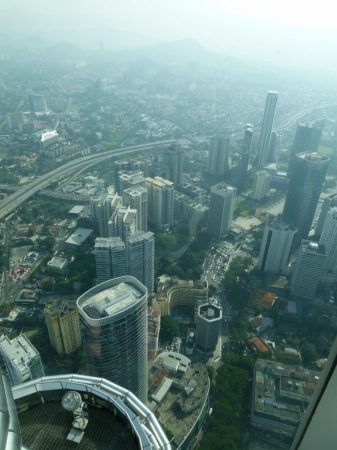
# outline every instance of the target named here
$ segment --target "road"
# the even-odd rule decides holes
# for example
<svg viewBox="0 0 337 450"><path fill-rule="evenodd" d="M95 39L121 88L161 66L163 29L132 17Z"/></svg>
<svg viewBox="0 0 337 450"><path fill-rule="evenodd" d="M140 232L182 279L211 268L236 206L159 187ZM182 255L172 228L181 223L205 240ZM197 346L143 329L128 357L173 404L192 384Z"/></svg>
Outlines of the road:
<svg viewBox="0 0 337 450"><path fill-rule="evenodd" d="M157 141L152 143L117 149L94 155L85 156L69 162L37 178L32 182L26 185L19 190L0 202L0 220L2 219L14 210L18 206L24 202L33 195L44 188L52 182L56 180L60 177L79 169L86 168L92 165L110 158L113 156L125 155L133 152L147 150L158 145L170 145L176 142L175 140L167 140L163 141Z"/></svg>

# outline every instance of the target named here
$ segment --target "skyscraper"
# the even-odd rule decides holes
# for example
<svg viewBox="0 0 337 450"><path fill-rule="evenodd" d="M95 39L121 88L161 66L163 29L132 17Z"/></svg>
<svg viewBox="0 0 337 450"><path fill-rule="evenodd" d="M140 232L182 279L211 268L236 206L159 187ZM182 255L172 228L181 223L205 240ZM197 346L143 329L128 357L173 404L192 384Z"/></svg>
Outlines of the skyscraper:
<svg viewBox="0 0 337 450"><path fill-rule="evenodd" d="M96 209L98 218L99 230L100 237L109 237L108 230L108 223L114 211L121 207L122 202L122 198L116 193L111 194L107 192L101 199L98 203Z"/></svg>
<svg viewBox="0 0 337 450"><path fill-rule="evenodd" d="M174 186L173 182L158 177L152 178L146 178L147 183L148 201L148 215L149 221L165 230L169 229L173 224L174 198Z"/></svg>
<svg viewBox="0 0 337 450"><path fill-rule="evenodd" d="M220 240L227 232L231 228L236 194L236 188L230 186L225 183L220 183L211 187L211 191L209 213L208 217L207 232L211 235Z"/></svg>
<svg viewBox="0 0 337 450"><path fill-rule="evenodd" d="M315 235L319 237L321 236L326 217L331 207L337 207L337 193L335 192L330 195L326 197L325 198L323 202L320 213L317 223L315 231Z"/></svg>
<svg viewBox="0 0 337 450"><path fill-rule="evenodd" d="M288 265L294 238L298 229L278 220L270 224L266 224L265 228L258 261L257 268L262 271L267 273L288 275Z"/></svg>
<svg viewBox="0 0 337 450"><path fill-rule="evenodd" d="M138 280L131 276L113 279L94 287L82 295L77 301L80 318L83 347L85 354L87 373L92 376L106 379L120 385L134 394L143 402L147 402L147 381L148 377L147 362L147 303L148 291Z"/></svg>
<svg viewBox="0 0 337 450"><path fill-rule="evenodd" d="M272 130L269 147L268 149L267 162L276 162L280 148L281 141L281 137L277 132L273 131Z"/></svg>
<svg viewBox="0 0 337 450"><path fill-rule="evenodd" d="M208 161L208 171L210 175L215 176L223 176L227 174L229 169L229 158L230 140L229 136L225 138L219 136L211 137L209 154Z"/></svg>
<svg viewBox="0 0 337 450"><path fill-rule="evenodd" d="M29 106L32 113L42 112L46 112L47 110L47 105L45 96L40 94L29 94Z"/></svg>
<svg viewBox="0 0 337 450"><path fill-rule="evenodd" d="M291 277L291 294L304 298L313 299L323 272L326 260L325 246L308 240L302 240Z"/></svg>
<svg viewBox="0 0 337 450"><path fill-rule="evenodd" d="M326 261L324 269L324 281L335 283L337 276L337 208L335 207L330 209L330 210L326 216L322 234L319 243L325 246L326 256Z"/></svg>
<svg viewBox="0 0 337 450"><path fill-rule="evenodd" d="M133 188L135 189L141 187L145 188L146 186L146 180L144 177L143 172L136 170L134 171L127 171L129 172L123 171L118 174L118 178L119 194L122 195L124 190L129 188Z"/></svg>
<svg viewBox="0 0 337 450"><path fill-rule="evenodd" d="M271 175L266 171L262 170L255 172L253 191L253 198L257 200L261 200L265 197L269 190Z"/></svg>
<svg viewBox="0 0 337 450"><path fill-rule="evenodd" d="M288 223L298 228L299 230L294 239L294 248L299 247L301 240L307 238L310 230L318 202L322 189L330 159L326 156L315 153L303 153L296 155L293 171L291 175L289 185L282 217L283 222Z"/></svg>
<svg viewBox="0 0 337 450"><path fill-rule="evenodd" d="M216 348L218 342L219 334L222 318L222 309L216 305L209 303L199 305L197 317L196 334L196 350L206 355L209 354L213 354Z"/></svg>
<svg viewBox="0 0 337 450"><path fill-rule="evenodd" d="M239 175L242 179L241 181L245 182L247 180L248 174L248 169L251 149L252 147L252 142L253 138L254 128L252 124L247 124L246 127L244 136L242 144L242 152L240 161L239 166Z"/></svg>
<svg viewBox="0 0 337 450"><path fill-rule="evenodd" d="M20 125L24 124L25 120L25 117L23 112L18 112L16 113L8 113L6 114L8 127L12 129L18 129Z"/></svg>
<svg viewBox="0 0 337 450"><path fill-rule="evenodd" d="M133 188L125 189L123 192L123 204L127 207L137 210L137 222L136 226L137 230L142 231L147 231L148 207L148 193L147 189L143 187L140 187L135 189Z"/></svg>
<svg viewBox="0 0 337 450"><path fill-rule="evenodd" d="M298 124L289 161L288 172L290 177L295 162L295 158L296 154L305 152L310 153L314 153L318 152L319 145L325 123L325 119L313 119L306 122Z"/></svg>
<svg viewBox="0 0 337 450"><path fill-rule="evenodd" d="M278 96L278 91L269 91L267 95L260 136L258 147L258 152L256 162L256 170L261 170L267 161L268 152L275 113Z"/></svg>
<svg viewBox="0 0 337 450"><path fill-rule="evenodd" d="M184 153L182 149L179 145L173 145L168 147L166 153L168 166L169 166L170 175L170 179L173 183L175 188L182 182L183 164L183 159Z"/></svg>

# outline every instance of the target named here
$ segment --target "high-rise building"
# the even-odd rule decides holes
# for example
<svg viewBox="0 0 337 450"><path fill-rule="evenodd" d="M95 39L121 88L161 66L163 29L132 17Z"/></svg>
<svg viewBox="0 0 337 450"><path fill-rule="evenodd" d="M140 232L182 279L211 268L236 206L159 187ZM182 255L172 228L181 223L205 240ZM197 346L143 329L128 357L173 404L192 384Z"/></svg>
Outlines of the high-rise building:
<svg viewBox="0 0 337 450"><path fill-rule="evenodd" d="M211 137L210 146L208 160L208 171L210 175L215 176L223 176L228 174L229 168L229 160L230 140L229 136L225 138L218 136Z"/></svg>
<svg viewBox="0 0 337 450"><path fill-rule="evenodd" d="M272 163L277 161L278 155L280 149L281 141L281 135L274 131L272 131L270 141L267 158L267 162L271 162Z"/></svg>
<svg viewBox="0 0 337 450"><path fill-rule="evenodd" d="M0 352L4 360L10 379L12 385L15 386L41 377L45 375L39 352L36 349L25 335L21 333L21 335L11 340L9 340L7 336L2 336L0 339Z"/></svg>
<svg viewBox="0 0 337 450"><path fill-rule="evenodd" d="M313 299L314 297L326 263L326 254L324 245L319 244L308 240L302 240L301 243L291 277L291 294L301 297Z"/></svg>
<svg viewBox="0 0 337 450"><path fill-rule="evenodd" d="M125 189L123 192L123 202L124 206L132 208L137 210L137 221L136 226L137 230L142 231L147 231L148 207L148 192L146 188L140 187L135 189L133 188Z"/></svg>
<svg viewBox="0 0 337 450"><path fill-rule="evenodd" d="M153 178L147 178L148 204L148 220L163 229L166 230L170 228L173 224L174 198L174 186L173 182L158 177Z"/></svg>
<svg viewBox="0 0 337 450"><path fill-rule="evenodd" d="M294 170L291 175L287 193L282 217L282 221L290 224L298 228L299 230L294 239L294 247L298 248L302 239L306 239L309 233L324 182L330 159L326 156L315 153L302 153L295 156Z"/></svg>
<svg viewBox="0 0 337 450"><path fill-rule="evenodd" d="M324 281L334 283L337 278L337 208L335 207L330 209L330 210L326 216L322 234L319 243L325 246L326 256L326 261L324 269Z"/></svg>
<svg viewBox="0 0 337 450"><path fill-rule="evenodd" d="M29 94L29 106L32 113L42 112L46 112L47 110L47 105L45 96L40 94Z"/></svg>
<svg viewBox="0 0 337 450"><path fill-rule="evenodd" d="M208 217L207 232L211 235L218 239L221 239L231 227L236 196L236 188L230 186L225 183L220 183L211 187L210 205Z"/></svg>
<svg viewBox="0 0 337 450"><path fill-rule="evenodd" d="M130 275L135 277L146 286L149 292L152 293L154 288L154 254L155 242L153 233L149 232L136 232L126 237L124 242L120 237L106 238L96 238L95 245L95 258L98 284L114 278L126 275Z"/></svg>
<svg viewBox="0 0 337 450"><path fill-rule="evenodd" d="M197 351L206 355L213 354L216 348L218 341L222 318L222 309L215 305L210 303L206 303L199 306L198 310L196 330L196 339L195 337L196 349Z"/></svg>
<svg viewBox="0 0 337 450"><path fill-rule="evenodd" d="M326 217L328 213L330 210L330 208L337 207L337 193L335 192L324 198L323 204L321 208L320 214L317 223L315 231L315 235L319 237L321 236Z"/></svg>
<svg viewBox="0 0 337 450"><path fill-rule="evenodd" d="M179 145L173 145L168 147L166 152L167 160L170 172L170 179L173 183L175 188L182 182L183 166L183 161L184 153L182 149Z"/></svg>
<svg viewBox="0 0 337 450"><path fill-rule="evenodd" d="M146 180L144 177L143 172L139 171L140 170L136 170L134 171L123 171L119 173L118 178L119 194L122 195L124 190L130 188L136 189L137 188L141 187L146 188Z"/></svg>
<svg viewBox="0 0 337 450"><path fill-rule="evenodd" d="M269 91L267 95L260 136L258 147L258 152L256 162L256 170L261 170L267 161L268 151L270 142L274 119L278 95L278 91Z"/></svg>
<svg viewBox="0 0 337 450"><path fill-rule="evenodd" d="M70 354L76 350L81 346L81 336L78 312L76 306L62 300L58 300L46 304L44 311L50 340L53 347L59 354Z"/></svg>
<svg viewBox="0 0 337 450"><path fill-rule="evenodd" d="M127 276L119 278L115 278L92 288L76 300L80 317L83 347L86 361L87 373L92 376L106 379L120 385L134 394L143 402L147 402L148 377L147 360L147 335L148 331L147 320L147 303L148 291L137 279L131 276Z"/></svg>
<svg viewBox="0 0 337 450"><path fill-rule="evenodd" d="M298 153L317 153L325 122L325 119L313 119L306 122L298 124L289 161L288 172L289 176L291 175L295 161L295 158Z"/></svg>
<svg viewBox="0 0 337 450"><path fill-rule="evenodd" d="M289 275L289 270L288 265L291 254L292 246L294 238L298 230L294 227L277 220L272 223L266 224L262 241L257 268L262 271L268 273Z"/></svg>
<svg viewBox="0 0 337 450"><path fill-rule="evenodd" d="M255 173L254 183L253 190L253 198L260 201L261 200L265 197L269 190L271 176L267 171L261 170Z"/></svg>
<svg viewBox="0 0 337 450"><path fill-rule="evenodd" d="M97 210L99 230L100 237L109 237L108 230L108 224L110 219L114 212L120 208L122 203L122 198L116 193L106 193L98 203L97 206Z"/></svg>
<svg viewBox="0 0 337 450"><path fill-rule="evenodd" d="M11 129L19 129L19 126L25 123L25 118L23 112L18 112L16 113L8 113L6 114L8 127Z"/></svg>
<svg viewBox="0 0 337 450"><path fill-rule="evenodd" d="M242 144L242 150L241 157L239 165L239 176L241 177L241 181L245 182L247 180L250 155L252 146L252 142L253 138L254 128L252 124L247 124L246 127L244 136Z"/></svg>

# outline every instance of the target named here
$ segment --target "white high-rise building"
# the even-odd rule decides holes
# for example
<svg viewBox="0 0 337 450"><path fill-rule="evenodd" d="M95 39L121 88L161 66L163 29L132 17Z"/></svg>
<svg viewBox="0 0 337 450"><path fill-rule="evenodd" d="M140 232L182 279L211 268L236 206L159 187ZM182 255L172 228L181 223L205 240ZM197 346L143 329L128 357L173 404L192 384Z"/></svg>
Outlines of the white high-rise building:
<svg viewBox="0 0 337 450"><path fill-rule="evenodd" d="M174 198L174 187L173 182L164 179L160 177L153 178L147 178L148 204L148 215L149 221L160 227L162 229L169 229L173 224Z"/></svg>
<svg viewBox="0 0 337 450"><path fill-rule="evenodd" d="M326 263L326 254L324 245L319 244L308 240L302 240L292 274L291 279L291 294L301 297L313 299L314 297Z"/></svg>
<svg viewBox="0 0 337 450"><path fill-rule="evenodd" d="M136 226L137 230L142 231L147 231L148 207L148 192L146 188L140 187L135 189L133 188L128 188L123 191L123 202L124 206L137 210L137 221Z"/></svg>
<svg viewBox="0 0 337 450"><path fill-rule="evenodd" d="M208 217L207 232L216 238L221 239L228 231L231 227L236 196L236 188L230 186L225 183L220 183L211 187L210 205Z"/></svg>
<svg viewBox="0 0 337 450"><path fill-rule="evenodd" d="M142 172L138 171L134 171L132 174L132 172L128 173L119 173L118 179L119 189L119 194L122 195L124 190L129 188L133 188L135 189L141 187L146 188L146 180L144 177Z"/></svg>
<svg viewBox="0 0 337 450"><path fill-rule="evenodd" d="M261 170L266 163L267 162L268 152L270 142L274 119L278 95L278 91L269 91L267 96L264 113L259 141L257 158L256 163L256 170Z"/></svg>
<svg viewBox="0 0 337 450"><path fill-rule="evenodd" d="M221 325L222 317L222 308L210 303L203 304L198 307L196 334L196 349L197 351L206 355L213 354L215 350L218 343L220 329Z"/></svg>
<svg viewBox="0 0 337 450"><path fill-rule="evenodd" d="M36 349L25 335L22 334L16 338L9 340L7 336L2 336L0 339L0 352L4 360L12 385L14 386L45 376L44 371L39 352Z"/></svg>
<svg viewBox="0 0 337 450"><path fill-rule="evenodd" d="M230 141L230 137L225 137L215 136L211 138L210 147L208 161L208 171L210 175L215 176L223 176L227 174L229 169L229 159Z"/></svg>
<svg viewBox="0 0 337 450"><path fill-rule="evenodd" d="M114 211L120 207L122 203L122 199L118 195L117 193L106 193L103 197L99 202L96 209L98 218L99 230L100 237L109 237L108 230L108 223Z"/></svg>
<svg viewBox="0 0 337 450"><path fill-rule="evenodd" d="M337 208L333 206L329 211L326 216L321 237L319 243L325 246L326 256L326 260L323 277L324 281L328 281L332 283L336 281L337 277Z"/></svg>
<svg viewBox="0 0 337 450"><path fill-rule="evenodd" d="M143 402L147 401L148 379L147 356L148 348L147 303L148 291L142 283L132 276L126 276L115 278L92 288L81 296L77 301L80 318L83 348L84 350L88 375L109 380L132 392Z"/></svg>
<svg viewBox="0 0 337 450"><path fill-rule="evenodd" d="M289 268L288 264L291 253L294 237L298 230L299 229L277 220L271 224L266 224L265 228L258 261L257 268L262 271L267 273L289 275Z"/></svg>
<svg viewBox="0 0 337 450"><path fill-rule="evenodd" d="M269 190L271 176L267 171L261 170L262 171L257 171L255 174L253 190L253 195L254 199L258 200L262 200L265 197Z"/></svg>

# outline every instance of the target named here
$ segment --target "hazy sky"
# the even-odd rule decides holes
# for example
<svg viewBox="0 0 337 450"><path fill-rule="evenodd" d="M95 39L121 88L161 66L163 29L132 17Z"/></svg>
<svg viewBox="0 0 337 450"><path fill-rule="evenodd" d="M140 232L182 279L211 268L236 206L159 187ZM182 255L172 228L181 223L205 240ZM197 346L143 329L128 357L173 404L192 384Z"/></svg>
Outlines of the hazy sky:
<svg viewBox="0 0 337 450"><path fill-rule="evenodd" d="M296 65L309 64L316 60L321 64L333 64L337 46L337 3L332 0L230 0L63 0L0 0L0 21L1 9L12 8L66 17L64 28L78 29L99 26L109 26L155 38L157 41L193 38L214 52L242 57L262 58ZM62 22L51 19L50 21L39 21L50 28L59 27Z"/></svg>

